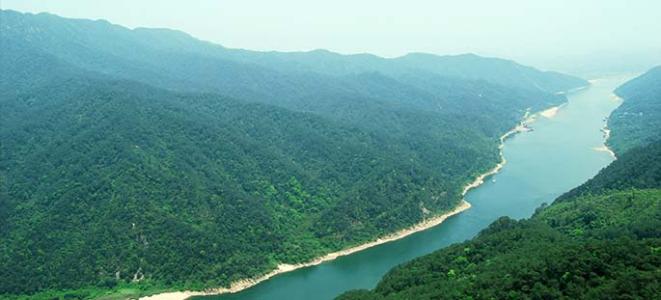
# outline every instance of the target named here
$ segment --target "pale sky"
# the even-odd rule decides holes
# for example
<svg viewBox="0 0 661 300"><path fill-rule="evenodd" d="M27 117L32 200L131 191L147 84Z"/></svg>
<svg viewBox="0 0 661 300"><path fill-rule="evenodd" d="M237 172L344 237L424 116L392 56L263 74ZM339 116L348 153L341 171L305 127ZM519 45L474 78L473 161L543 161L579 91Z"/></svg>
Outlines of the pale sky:
<svg viewBox="0 0 661 300"><path fill-rule="evenodd" d="M650 54L652 62L661 58L661 0L481 0L432 1L418 0L399 1L351 0L314 1L296 0L262 1L248 0L215 1L207 0L172 1L156 0L135 1L117 0L108 1L62 0L0 0L0 7L26 12L49 12L67 17L102 19L131 28L140 27L162 27L182 30L198 38L214 42L227 47L260 50L302 51L322 48L341 53L361 53L366 52L388 57L398 56L411 52L425 52L437 54L455 54L468 52L513 59L541 67L561 69L577 65L573 60L591 58L602 60L611 57L616 59L623 55L637 59Z"/></svg>

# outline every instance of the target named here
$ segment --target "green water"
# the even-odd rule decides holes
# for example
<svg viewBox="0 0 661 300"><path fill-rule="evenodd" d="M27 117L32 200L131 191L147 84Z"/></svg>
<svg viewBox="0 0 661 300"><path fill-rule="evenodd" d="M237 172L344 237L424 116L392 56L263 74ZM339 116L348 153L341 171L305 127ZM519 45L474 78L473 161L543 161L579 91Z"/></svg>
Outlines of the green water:
<svg viewBox="0 0 661 300"><path fill-rule="evenodd" d="M541 117L532 125L534 131L520 134L506 141L504 151L507 163L500 173L494 176L483 185L467 193L466 200L472 204L472 208L431 229L414 234L403 239L368 249L327 263L282 274L239 293L199 298L232 300L241 299L331 299L347 290L361 288L373 288L382 276L394 266L451 244L469 239L501 215L516 218L528 217L544 202L549 203L556 197L590 178L614 159L606 152L600 152L592 149L603 145L604 139L600 130L604 125L604 119L620 104L612 98L612 90L630 77L620 76L593 81L591 88L568 95L569 101L552 119Z"/></svg>

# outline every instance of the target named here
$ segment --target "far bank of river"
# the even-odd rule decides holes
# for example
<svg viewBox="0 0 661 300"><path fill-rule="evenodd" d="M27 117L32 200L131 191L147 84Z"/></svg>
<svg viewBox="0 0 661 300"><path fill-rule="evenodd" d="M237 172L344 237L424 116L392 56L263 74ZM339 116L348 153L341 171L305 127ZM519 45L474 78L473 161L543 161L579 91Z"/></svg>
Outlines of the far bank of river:
<svg viewBox="0 0 661 300"><path fill-rule="evenodd" d="M387 271L396 265L454 243L471 238L495 219L505 215L515 218L527 217L544 202L551 202L555 197L588 179L614 159L606 152L594 151L604 145L604 138L600 130L604 127L604 120L619 104L618 100L612 97L612 91L629 77L611 77L592 81L592 87L568 95L569 103L539 116L531 126L536 130L515 136L506 140L503 154L507 161L507 166L479 187L467 193L466 200L473 205L471 209L446 220L440 225L408 235L404 238L373 245L361 251L326 262L275 276L241 292L212 296L206 296L204 300L221 299L330 299L347 290L359 288L372 288Z"/></svg>

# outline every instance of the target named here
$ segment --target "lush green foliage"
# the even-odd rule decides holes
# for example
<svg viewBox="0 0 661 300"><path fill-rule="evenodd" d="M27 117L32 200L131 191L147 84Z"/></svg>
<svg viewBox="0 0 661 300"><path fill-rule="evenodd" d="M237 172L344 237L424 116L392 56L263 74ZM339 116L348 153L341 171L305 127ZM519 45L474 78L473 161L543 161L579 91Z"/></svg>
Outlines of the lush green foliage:
<svg viewBox="0 0 661 300"><path fill-rule="evenodd" d="M323 253L370 238L419 221L424 216L420 206L438 212L451 208L458 199L461 185L496 158L484 155L481 165L457 161L469 148L445 149L442 159L429 166L415 152L389 136L375 136L306 114L239 102L212 95L181 95L127 82L83 81L78 79L47 86L19 96L3 104L3 154L2 167L7 183L3 224L3 263L0 269L6 291L36 291L50 286L71 288L99 280L132 279L139 272L169 283L187 281L216 285L225 284L230 280L258 274L280 262L299 262ZM494 144L476 139L474 156ZM441 174L432 168L446 170Z"/></svg>
<svg viewBox="0 0 661 300"><path fill-rule="evenodd" d="M243 52L201 42L181 33L164 30L130 30L101 21L71 20L45 14L33 15L2 11L0 94L0 289L0 297L91 298L114 292L135 295L154 290L217 286L262 273L283 262L294 263L365 241L423 220L426 215L444 212L458 203L462 186L498 161L498 137L517 122L527 108L537 109L564 101L564 97L547 93L582 85L582 80L525 68L525 73L536 81L513 85L523 66L480 58L464 71L470 80L451 72L431 71L378 58L383 67L361 67L360 72L319 72L327 67L310 52L309 70L278 68L272 61L294 62L299 54L261 54L248 60L236 58ZM477 62L513 76L507 83L487 78ZM363 62L342 56L340 67L357 68Z"/></svg>
<svg viewBox="0 0 661 300"><path fill-rule="evenodd" d="M504 217L493 223L472 240L448 247L395 268L387 274L373 291L352 291L341 295L338 299L593 299L658 299L661 295L661 229L661 182L659 178L661 142L628 152L586 184L572 191L548 207L541 208L531 219L518 221Z"/></svg>
<svg viewBox="0 0 661 300"><path fill-rule="evenodd" d="M621 154L634 147L647 144L656 141L661 140L661 111L661 66L655 68L640 76L624 84L614 92L624 100L623 104L612 113L608 123L611 130L611 137L608 143L616 153Z"/></svg>

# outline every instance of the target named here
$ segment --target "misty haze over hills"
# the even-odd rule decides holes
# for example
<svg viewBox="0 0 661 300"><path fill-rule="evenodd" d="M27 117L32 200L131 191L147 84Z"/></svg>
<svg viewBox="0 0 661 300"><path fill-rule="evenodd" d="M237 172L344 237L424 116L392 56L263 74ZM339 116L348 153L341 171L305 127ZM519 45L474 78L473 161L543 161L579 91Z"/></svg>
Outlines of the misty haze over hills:
<svg viewBox="0 0 661 300"><path fill-rule="evenodd" d="M342 53L371 53L386 57L399 57L411 52L450 54L476 53L482 56L509 58L528 65L588 77L602 73L625 72L643 72L661 62L661 26L656 20L661 6L657 0L642 0L633 2L589 0L530 1L520 0L489 1L471 0L461 2L418 0L413 3L368 0L359 2L344 0L329 2L312 2L300 0L286 0L275 3L251 0L245 1L216 1L202 0L192 4L175 1L162 2L157 0L97 2L74 0L59 3L54 1L4 0L1 8L36 13L46 11L73 18L102 19L131 28L146 27L179 29L199 38L235 48L254 49L264 51L307 51L320 48Z"/></svg>

